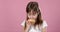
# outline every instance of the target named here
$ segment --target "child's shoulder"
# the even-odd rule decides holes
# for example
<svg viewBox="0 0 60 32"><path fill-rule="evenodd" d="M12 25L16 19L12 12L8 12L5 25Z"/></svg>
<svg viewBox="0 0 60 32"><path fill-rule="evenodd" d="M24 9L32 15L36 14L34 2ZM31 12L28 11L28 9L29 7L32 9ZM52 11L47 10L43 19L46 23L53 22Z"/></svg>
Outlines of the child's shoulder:
<svg viewBox="0 0 60 32"><path fill-rule="evenodd" d="M42 26L43 28L48 26L47 23L46 19L45 21L44 19L43 22Z"/></svg>
<svg viewBox="0 0 60 32"><path fill-rule="evenodd" d="M22 26L24 26L26 20L23 20L21 23Z"/></svg>

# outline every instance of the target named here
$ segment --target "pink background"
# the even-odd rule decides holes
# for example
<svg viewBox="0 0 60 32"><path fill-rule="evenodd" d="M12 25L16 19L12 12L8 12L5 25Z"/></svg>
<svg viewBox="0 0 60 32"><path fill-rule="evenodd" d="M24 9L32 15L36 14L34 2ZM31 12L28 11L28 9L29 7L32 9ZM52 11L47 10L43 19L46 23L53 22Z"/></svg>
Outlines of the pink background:
<svg viewBox="0 0 60 32"><path fill-rule="evenodd" d="M0 0L0 32L22 32L22 28L20 24L24 19L25 19L26 15L25 9L28 2L32 0ZM43 20L46 20L48 25L47 30L47 32L60 32L60 24L59 26L60 22L60 0L34 0L32 1L37 1L38 2L40 7L39 7L41 10Z"/></svg>

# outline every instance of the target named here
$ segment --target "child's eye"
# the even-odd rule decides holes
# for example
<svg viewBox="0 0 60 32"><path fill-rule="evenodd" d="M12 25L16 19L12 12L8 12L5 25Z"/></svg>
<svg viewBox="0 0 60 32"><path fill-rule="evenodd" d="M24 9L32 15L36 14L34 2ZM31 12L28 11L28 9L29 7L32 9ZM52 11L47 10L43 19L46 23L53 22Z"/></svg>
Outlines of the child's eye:
<svg viewBox="0 0 60 32"><path fill-rule="evenodd" d="M33 12L34 16L37 12Z"/></svg>
<svg viewBox="0 0 60 32"><path fill-rule="evenodd" d="M36 15L37 13L38 12L34 12L32 13L28 13L28 15Z"/></svg>

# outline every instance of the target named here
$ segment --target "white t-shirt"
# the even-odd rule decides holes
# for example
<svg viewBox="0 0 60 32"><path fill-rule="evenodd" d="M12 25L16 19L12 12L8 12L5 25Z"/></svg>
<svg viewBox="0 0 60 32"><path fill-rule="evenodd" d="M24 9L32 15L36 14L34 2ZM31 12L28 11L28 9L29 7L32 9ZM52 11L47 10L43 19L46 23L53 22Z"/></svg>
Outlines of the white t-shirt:
<svg viewBox="0 0 60 32"><path fill-rule="evenodd" d="M37 25L35 30L34 27L35 26L31 26L30 30L28 31L31 32L41 32L41 28L43 28L47 27L47 24L45 20L44 20L42 25L39 30ZM20 24L24 27L25 23L25 20Z"/></svg>

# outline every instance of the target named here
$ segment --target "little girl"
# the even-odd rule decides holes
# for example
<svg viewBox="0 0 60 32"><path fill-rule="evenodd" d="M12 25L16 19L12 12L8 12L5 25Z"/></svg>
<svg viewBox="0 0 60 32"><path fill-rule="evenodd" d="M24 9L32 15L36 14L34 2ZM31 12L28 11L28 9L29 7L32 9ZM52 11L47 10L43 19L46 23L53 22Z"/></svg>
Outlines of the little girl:
<svg viewBox="0 0 60 32"><path fill-rule="evenodd" d="M41 15L41 13L37 2L29 2L26 8L27 17L26 20L24 20L21 24L24 29L24 32L46 32L47 24L45 20L42 20Z"/></svg>

